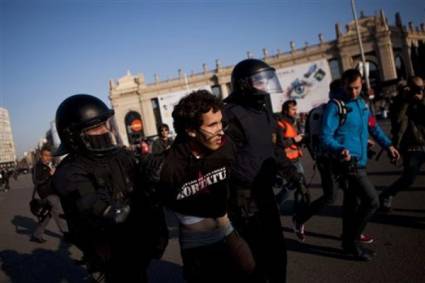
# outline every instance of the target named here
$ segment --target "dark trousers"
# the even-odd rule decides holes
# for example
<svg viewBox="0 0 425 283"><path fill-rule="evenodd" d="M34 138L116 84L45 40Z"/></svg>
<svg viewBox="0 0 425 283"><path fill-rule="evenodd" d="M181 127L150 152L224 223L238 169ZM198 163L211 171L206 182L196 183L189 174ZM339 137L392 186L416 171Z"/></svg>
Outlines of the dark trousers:
<svg viewBox="0 0 425 283"><path fill-rule="evenodd" d="M194 248L182 249L181 251L183 262L184 277L187 283L202 283L231 282L247 282L248 277L246 278L241 278L242 274L238 273L235 264L232 260L231 254L225 240L223 240L212 244Z"/></svg>
<svg viewBox="0 0 425 283"><path fill-rule="evenodd" d="M232 183L229 216L235 228L248 244L252 252L256 266L255 274L250 278L249 282L270 283L286 283L287 254L285 241L281 226L280 215L273 192L272 185L273 180L276 175L276 167L273 159L268 159L263 164L257 176L250 185L236 183ZM245 281L236 281L239 282L247 282Z"/></svg>
<svg viewBox="0 0 425 283"><path fill-rule="evenodd" d="M149 263L145 258L141 255L130 260L128 259L129 255L115 256L113 259L106 263L105 279L104 283L136 282L134 283L147 283L148 281L146 270Z"/></svg>
<svg viewBox="0 0 425 283"><path fill-rule="evenodd" d="M56 195L49 195L43 200L45 200L49 203L51 207L50 214L45 217L41 222L39 222L33 234L33 236L39 239L42 239L46 228L50 222L51 218L53 218L59 229L61 233L67 232L67 226L65 221L61 216L63 213L62 207L58 196Z"/></svg>
<svg viewBox="0 0 425 283"><path fill-rule="evenodd" d="M255 282L282 283L286 282L286 273L287 261L286 246L283 233L281 229L280 215L272 188L272 182L273 178L276 174L276 169L272 160L266 160L259 173L249 188L250 193L250 197L243 202L253 203L253 206L246 204L244 205L240 203L231 205L230 215L233 224L236 229L247 242L253 254L256 265L256 271L252 278L251 282ZM233 186L234 192L242 191L245 189Z"/></svg>
<svg viewBox="0 0 425 283"><path fill-rule="evenodd" d="M84 256L88 263L87 266L88 272L95 276L97 271L104 275L104 281L99 281L105 283L119 283L123 282L140 283L147 283L148 279L146 270L151 260L149 243L152 243L143 234L134 227L135 223L131 221L121 224L117 227L109 227L102 231L102 235L97 236L92 239L93 243L89 244L88 250L84 251Z"/></svg>
<svg viewBox="0 0 425 283"><path fill-rule="evenodd" d="M265 211L260 212L260 213L250 217L239 227L241 234L246 240L252 251L256 264L256 271L250 282L263 283L282 283L286 282L286 268L287 262L286 247L279 218L279 224L274 218L273 220L272 215L263 214ZM270 217L272 219L266 219L266 217Z"/></svg>
<svg viewBox="0 0 425 283"><path fill-rule="evenodd" d="M325 207L332 204L336 202L337 198L338 191L339 185L336 179L336 175L333 173L332 162L330 158L323 157L317 159L316 164L320 174L321 179L321 183L323 191L323 195L314 201L310 203L310 205L302 207L302 209L297 209L296 212L295 218L298 223L302 224L306 222L315 214L316 214Z"/></svg>
<svg viewBox="0 0 425 283"><path fill-rule="evenodd" d="M421 151L411 151L413 152L408 152L403 155L403 170L402 174L399 179L396 180L392 185L387 188L381 193L381 197L384 198L391 196L395 196L398 192L411 186L415 181L416 177L425 161L425 152Z"/></svg>
<svg viewBox="0 0 425 283"><path fill-rule="evenodd" d="M365 169L358 169L356 173L345 176L347 183L347 187L344 192L343 213L343 245L348 247L356 244L356 240L358 240L368 221L379 207L379 201L377 193L373 185L369 180Z"/></svg>

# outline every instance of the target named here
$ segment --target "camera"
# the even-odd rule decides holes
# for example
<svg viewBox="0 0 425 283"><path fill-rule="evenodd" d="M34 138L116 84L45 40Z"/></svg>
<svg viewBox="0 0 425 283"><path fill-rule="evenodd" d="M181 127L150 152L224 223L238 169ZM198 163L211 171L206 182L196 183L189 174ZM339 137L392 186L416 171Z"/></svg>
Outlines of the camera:
<svg viewBox="0 0 425 283"><path fill-rule="evenodd" d="M345 175L356 175L358 171L358 161L357 157L352 156L350 160L346 161L347 160L342 160L340 161L342 173Z"/></svg>
<svg viewBox="0 0 425 283"><path fill-rule="evenodd" d="M103 217L111 222L115 224L123 223L127 219L130 212L130 206L126 203L119 201L115 201L108 206L107 206L103 213Z"/></svg>
<svg viewBox="0 0 425 283"><path fill-rule="evenodd" d="M368 148L367 153L368 160L369 159L373 159L374 157L377 153L376 151L375 151L370 148Z"/></svg>

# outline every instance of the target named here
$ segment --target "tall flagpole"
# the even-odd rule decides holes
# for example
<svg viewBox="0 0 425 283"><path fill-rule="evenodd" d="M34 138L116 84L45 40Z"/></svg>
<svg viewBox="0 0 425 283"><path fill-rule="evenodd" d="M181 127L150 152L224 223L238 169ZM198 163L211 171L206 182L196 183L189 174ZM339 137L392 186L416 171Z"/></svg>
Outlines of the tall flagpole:
<svg viewBox="0 0 425 283"><path fill-rule="evenodd" d="M366 71L366 61L363 47L361 35L358 21L355 4L355 0L351 0L352 10L356 28L359 45L363 64L363 72L366 82L366 86L369 91L370 88L370 84L369 77Z"/></svg>

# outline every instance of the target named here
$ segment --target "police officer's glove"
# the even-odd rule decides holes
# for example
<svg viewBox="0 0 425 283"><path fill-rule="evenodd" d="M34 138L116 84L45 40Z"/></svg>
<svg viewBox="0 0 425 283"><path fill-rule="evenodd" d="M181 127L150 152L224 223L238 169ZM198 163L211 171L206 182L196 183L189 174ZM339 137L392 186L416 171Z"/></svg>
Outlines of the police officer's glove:
<svg viewBox="0 0 425 283"><path fill-rule="evenodd" d="M252 216L258 212L258 208L256 202L253 197L252 194L251 190L238 190L237 193L237 204L241 211L242 215L244 218Z"/></svg>
<svg viewBox="0 0 425 283"><path fill-rule="evenodd" d="M150 154L143 158L141 162L140 167L141 175L152 183L156 183L158 182L160 178L160 174L164 158L163 154L158 155Z"/></svg>
<svg viewBox="0 0 425 283"><path fill-rule="evenodd" d="M111 204L107 206L103 213L103 217L111 222L115 224L124 223L127 218L130 212L130 206L127 204L120 201L116 201Z"/></svg>

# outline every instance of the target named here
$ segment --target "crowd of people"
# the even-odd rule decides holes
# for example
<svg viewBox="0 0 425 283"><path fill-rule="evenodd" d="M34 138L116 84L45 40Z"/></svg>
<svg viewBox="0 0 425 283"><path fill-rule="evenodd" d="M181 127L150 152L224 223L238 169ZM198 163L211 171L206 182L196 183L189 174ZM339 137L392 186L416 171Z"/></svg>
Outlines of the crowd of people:
<svg viewBox="0 0 425 283"><path fill-rule="evenodd" d="M51 156L48 148L44 148L34 175L35 190L48 206L50 213L41 219L30 240L42 244L44 229L52 216L66 240L76 245L84 254L83 259L95 282L147 282L146 268L152 259L161 257L168 243L168 231L164 214L165 207L174 213L179 223L179 240L185 280L190 283L227 282L286 282L287 255L281 221L280 208L293 193L295 206L292 219L293 229L300 241L305 241L304 225L324 207L335 202L338 188L344 191L343 214L342 251L356 260L369 261L374 255L373 251L365 248L364 244L373 242L373 237L364 233L367 223L377 210L390 211L392 198L400 191L413 183L425 159L425 119L420 114L425 108L423 79L416 77L412 78L397 97L391 112L393 134L390 140L377 123L368 100L362 94L362 76L355 68L345 71L341 78L330 85L330 101L321 106L319 123L310 121L316 115L302 116L306 121L301 130L298 124L297 101L289 100L283 103L281 114L274 115L271 106L270 93L282 91L275 70L260 59L246 59L237 64L233 70L231 80L233 92L223 101L205 90L194 91L179 101L172 114L176 138L171 139L169 125L161 124L158 128L158 138L150 145L144 144L137 158L128 150L118 145L113 125L110 121L114 114L102 101L90 95L81 94L72 96L61 103L56 114L56 124L62 143L57 154L68 154L55 169L50 166ZM387 152L394 163L403 155L404 171L399 179L379 196L367 175L368 145L372 138ZM313 156L320 171L323 195L312 201L305 179L302 162L304 145L316 138ZM316 137L308 127L315 127Z"/></svg>

